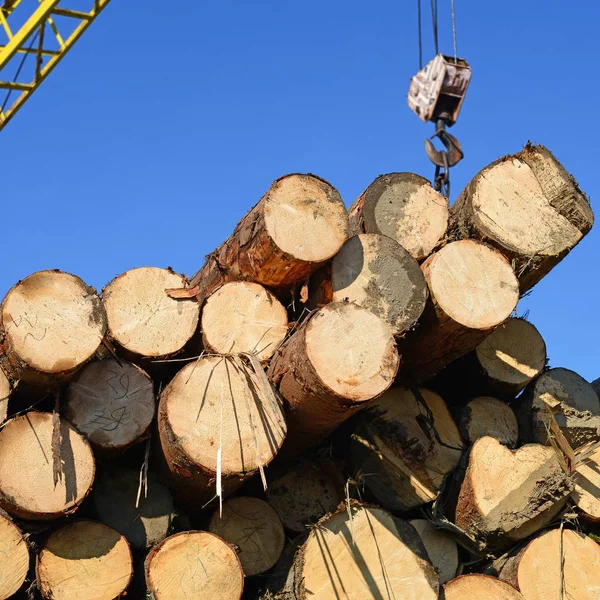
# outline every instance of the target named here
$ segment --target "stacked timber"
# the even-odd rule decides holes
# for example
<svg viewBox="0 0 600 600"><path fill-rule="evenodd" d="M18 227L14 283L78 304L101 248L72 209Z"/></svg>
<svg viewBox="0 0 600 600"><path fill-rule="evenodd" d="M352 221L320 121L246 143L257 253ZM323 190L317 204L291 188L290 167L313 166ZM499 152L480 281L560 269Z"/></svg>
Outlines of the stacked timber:
<svg viewBox="0 0 600 600"><path fill-rule="evenodd" d="M158 600L345 600L438 599L535 600L543 598L598 599L600 552L595 536L600 518L600 387L565 368L548 368L547 347L535 326L514 314L520 296L546 275L588 232L594 219L584 194L547 149L532 145L481 170L452 206L424 179L408 172L378 176L347 210L336 188L315 175L291 174L278 179L190 280L168 268L142 267L123 272L98 293L73 274L42 270L17 283L3 299L0 317L0 598L86 599L151 598Z"/></svg>

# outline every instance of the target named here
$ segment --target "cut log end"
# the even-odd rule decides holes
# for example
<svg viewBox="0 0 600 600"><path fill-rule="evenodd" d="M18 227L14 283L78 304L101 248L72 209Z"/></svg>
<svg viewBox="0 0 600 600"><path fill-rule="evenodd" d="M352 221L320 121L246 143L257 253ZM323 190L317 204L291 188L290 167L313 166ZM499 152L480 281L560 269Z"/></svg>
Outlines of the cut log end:
<svg viewBox="0 0 600 600"><path fill-rule="evenodd" d="M514 448L517 444L519 437L517 418L510 406L503 402L491 397L478 397L468 403L464 408L461 415L460 429L464 439L472 444L478 439L485 436L493 437L510 448Z"/></svg>
<svg viewBox="0 0 600 600"><path fill-rule="evenodd" d="M145 574L148 590L156 600L193 600L201 598L218 598L222 600L241 600L244 584L244 577L242 567L235 551L224 541L210 532L188 531L167 538L150 552L145 562Z"/></svg>
<svg viewBox="0 0 600 600"><path fill-rule="evenodd" d="M394 334L398 335L412 327L422 314L428 295L428 291L424 276L416 261L403 247L384 235L372 234L360 234L349 239L332 261L331 270L331 283L332 301L348 300L366 308L378 316L391 327Z"/></svg>
<svg viewBox="0 0 600 600"><path fill-rule="evenodd" d="M141 440L153 420L156 405L153 382L146 373L133 364L112 359L91 362L76 375L67 388L64 407L65 417L85 436L95 449L101 452L114 453L122 451Z"/></svg>
<svg viewBox="0 0 600 600"><path fill-rule="evenodd" d="M49 600L68 600L84 597L88 600L113 600L125 592L132 578L133 567L131 551L127 542L121 534L103 524L90 521L79 521L63 527L52 533L40 553L36 569L38 584L42 597Z"/></svg>
<svg viewBox="0 0 600 600"><path fill-rule="evenodd" d="M95 354L106 332L106 316L101 302L94 289L89 287L79 278L69 274L56 271L41 271L31 275L13 287L3 301L1 319L5 338L4 348L8 362L15 372L15 377L32 384L45 385L66 380L71 374Z"/></svg>
<svg viewBox="0 0 600 600"><path fill-rule="evenodd" d="M9 513L19 518L39 520L58 518L75 511L90 491L94 479L95 465L93 454L88 442L66 421L60 420L60 437L61 479L54 485L52 442L53 418L49 413L29 412L7 422L0 432L0 454L11 458L0 462L0 505Z"/></svg>
<svg viewBox="0 0 600 600"><path fill-rule="evenodd" d="M191 338L196 331L199 319L199 305L195 302L174 299L167 294L166 289L186 287L186 279L170 270L150 267L144 267L127 271L108 284L103 292L103 300L108 319L108 328L110 336L123 348L137 356L157 358L167 356L179 352Z"/></svg>
<svg viewBox="0 0 600 600"><path fill-rule="evenodd" d="M437 528L429 521L425 519L416 519L409 522L416 529L419 534L427 552L429 559L438 574L440 584L445 584L456 576L459 564L458 546L452 537L443 531Z"/></svg>
<svg viewBox="0 0 600 600"><path fill-rule="evenodd" d="M226 284L211 295L205 303L202 314L201 329L205 348L221 354L230 353L254 353L260 361L268 360L287 335L288 319L286 310L273 294L257 283L247 282L232 282Z"/></svg>
<svg viewBox="0 0 600 600"><path fill-rule="evenodd" d="M430 254L447 231L449 210L447 199L433 189L429 181L413 173L394 173L378 177L350 208L350 220L353 233L380 233L395 240L402 246L417 260L422 260Z"/></svg>
<svg viewBox="0 0 600 600"><path fill-rule="evenodd" d="M573 493L572 498L585 519L595 522L600 522L600 449L596 449L593 453L578 466L574 475L574 479L575 489Z"/></svg>
<svg viewBox="0 0 600 600"><path fill-rule="evenodd" d="M10 598L21 588L24 583L28 573L30 561L29 550L21 532L15 524L5 517L0 516L0 554L1 558L0 563L0 600L6 600Z"/></svg>
<svg viewBox="0 0 600 600"><path fill-rule="evenodd" d="M285 537L283 526L275 510L268 504L260 499L249 497L237 497L226 501L223 505L222 517L217 508L209 524L209 531L220 537L228 543L239 548L238 555L243 569L246 576L258 575L267 571L273 567L279 559L284 549Z"/></svg>
<svg viewBox="0 0 600 600"><path fill-rule="evenodd" d="M459 577L449 582L444 588L440 600L525 600L523 596L516 590L512 586L493 577L477 574L472 574Z"/></svg>

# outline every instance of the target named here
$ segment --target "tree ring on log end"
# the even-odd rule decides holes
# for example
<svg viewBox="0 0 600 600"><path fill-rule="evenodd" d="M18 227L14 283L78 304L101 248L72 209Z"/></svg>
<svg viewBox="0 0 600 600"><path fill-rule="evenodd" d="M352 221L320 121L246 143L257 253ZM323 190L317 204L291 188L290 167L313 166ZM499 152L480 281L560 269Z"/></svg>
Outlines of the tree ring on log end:
<svg viewBox="0 0 600 600"><path fill-rule="evenodd" d="M482 396L475 398L466 405L461 413L460 429L464 439L472 444L480 438L486 436L493 437L510 448L514 448L517 444L519 436L517 417L509 405L495 398Z"/></svg>
<svg viewBox="0 0 600 600"><path fill-rule="evenodd" d="M0 600L6 600L10 598L19 590L25 581L29 569L30 559L28 546L24 539L22 534L18 527L7 518L0 516Z"/></svg>
<svg viewBox="0 0 600 600"><path fill-rule="evenodd" d="M521 594L510 585L493 577L477 574L471 574L458 577L449 582L444 588L441 598L444 600L525 600Z"/></svg>

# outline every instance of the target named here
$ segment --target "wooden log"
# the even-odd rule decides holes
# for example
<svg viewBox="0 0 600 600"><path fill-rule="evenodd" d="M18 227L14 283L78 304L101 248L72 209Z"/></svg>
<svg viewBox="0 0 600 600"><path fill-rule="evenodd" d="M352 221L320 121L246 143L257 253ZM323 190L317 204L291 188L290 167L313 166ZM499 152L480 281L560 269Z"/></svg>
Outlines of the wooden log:
<svg viewBox="0 0 600 600"><path fill-rule="evenodd" d="M64 399L63 412L65 418L83 434L95 450L103 455L114 455L122 452L143 439L149 434L149 428L156 411L156 403L153 382L145 372L134 364L113 359L105 359L88 363L72 380L67 387Z"/></svg>
<svg viewBox="0 0 600 600"><path fill-rule="evenodd" d="M0 423L2 423L6 420L8 412L8 405L12 389L12 386L10 380L0 365Z"/></svg>
<svg viewBox="0 0 600 600"><path fill-rule="evenodd" d="M550 152L545 147L528 144L522 151L514 155L504 157L487 166L474 177L458 197L450 212L450 235L458 239L469 238L480 239L496 247L511 260L519 279L521 293L528 291L569 253L591 229L594 219L589 202L574 180Z"/></svg>
<svg viewBox="0 0 600 600"><path fill-rule="evenodd" d="M286 310L273 294L257 283L249 282L229 282L210 295L203 308L201 322L202 338L205 349L219 354L234 353L254 353L261 362L269 359L286 336L288 328L288 318Z"/></svg>
<svg viewBox="0 0 600 600"><path fill-rule="evenodd" d="M584 519L589 522L594 523L600 523L600 448L598 448L587 458L578 465L574 474L573 478L575 489L572 495L572 499Z"/></svg>
<svg viewBox="0 0 600 600"><path fill-rule="evenodd" d="M271 361L268 371L269 376L287 402L286 413L289 434L285 449L287 455L294 454L320 441L359 409L364 408L366 402L382 394L393 383L400 361L391 330L388 325L369 311L355 304L338 302L330 304L315 312L278 350Z"/></svg>
<svg viewBox="0 0 600 600"><path fill-rule="evenodd" d="M169 489L157 481L153 473L147 475L147 488L141 487L139 470L108 467L101 473L94 485L92 496L94 509L100 521L124 535L133 549L142 550L149 548L165 539L170 531L175 511L172 497Z"/></svg>
<svg viewBox="0 0 600 600"><path fill-rule="evenodd" d="M15 517L36 520L48 520L74 513L90 491L94 479L95 465L93 453L86 439L65 420L60 420L60 439L61 477L58 482L54 482L52 445L53 423L53 414L31 411L8 421L0 431L0 507Z"/></svg>
<svg viewBox="0 0 600 600"><path fill-rule="evenodd" d="M291 288L304 281L324 262L336 254L348 236L348 218L345 206L337 190L325 181L313 175L291 174L276 180L264 196L238 224L230 237L208 257L206 263L194 276L191 282L197 299L202 304L208 296L225 283L238 280L254 281L273 289Z"/></svg>
<svg viewBox="0 0 600 600"><path fill-rule="evenodd" d="M256 498L243 496L229 499L223 505L222 516L218 508L214 513L209 523L209 531L235 547L239 548L238 555L245 577L261 574L271 569L279 559L283 551L285 542L285 535L282 523L274 509L264 501Z"/></svg>
<svg viewBox="0 0 600 600"><path fill-rule="evenodd" d="M590 441L595 441L600 436L600 400L590 384L576 373L565 368L553 368L545 372L523 393L518 410L519 423L522 438L544 444L549 443L548 429L550 421L549 410L554 414L554 418L571 447L575 449Z"/></svg>
<svg viewBox="0 0 600 600"><path fill-rule="evenodd" d="M600 587L600 546L581 532L564 529L554 529L539 536L532 541L520 552L506 563L500 574L500 578L519 590L525 600L559 600L570 598L580 600L597 600Z"/></svg>
<svg viewBox="0 0 600 600"><path fill-rule="evenodd" d="M1 358L6 372L14 381L20 380L33 385L47 386L64 383L84 364L91 359L99 347L106 333L106 316L101 302L94 288L89 287L78 277L57 271L40 271L29 276L15 285L4 298L0 314L0 331L4 352Z"/></svg>
<svg viewBox="0 0 600 600"><path fill-rule="evenodd" d="M304 600L314 598L320 600L349 600L353 598L413 598L421 600L438 600L439 581L435 570L429 561L422 541L415 529L406 522L381 509L353 506L350 517L346 508L324 518L311 531L307 540L296 555L294 563L288 577L286 588L277 598Z"/></svg>
<svg viewBox="0 0 600 600"><path fill-rule="evenodd" d="M478 439L485 436L493 437L510 448L516 447L519 437L518 424L516 416L511 407L500 400L490 397L477 397L468 403L462 411L459 428L464 439L472 444Z"/></svg>
<svg viewBox="0 0 600 600"><path fill-rule="evenodd" d="M286 427L282 407L263 373L262 379L239 359L215 356L207 356L187 365L179 372L162 393L158 413L158 425L160 437L160 451L174 484L174 491L193 508L197 509L217 495L216 482L221 477L223 495L231 493L245 480L270 463L280 449L286 434Z"/></svg>
<svg viewBox="0 0 600 600"><path fill-rule="evenodd" d="M418 175L404 172L379 176L352 205L349 211L351 234L368 233L382 234L397 241L417 260L422 260L430 254L446 233L449 215L448 200L433 189L430 182Z"/></svg>
<svg viewBox="0 0 600 600"><path fill-rule="evenodd" d="M450 535L442 530L435 527L433 523L426 519L415 519L408 522L415 528L419 534L426 550L430 561L437 572L440 584L445 584L456 576L459 565L458 545Z"/></svg>
<svg viewBox="0 0 600 600"><path fill-rule="evenodd" d="M288 469L283 474L271 480L266 492L268 502L274 508L286 529L296 532L305 532L308 526L313 525L328 513L333 512L338 505L344 500L344 489L345 481L341 471L330 462L323 460L316 462L303 460Z"/></svg>
<svg viewBox="0 0 600 600"><path fill-rule="evenodd" d="M565 504L572 490L572 486L553 449L539 444L528 444L513 452L493 437L484 437L477 440L472 446L465 478L461 486L456 509L455 524L476 540L482 542L491 550L505 548L531 535L548 524Z"/></svg>
<svg viewBox="0 0 600 600"><path fill-rule="evenodd" d="M440 600L524 600L524 598L515 588L508 584L493 577L479 574L471 574L458 577L445 585Z"/></svg>
<svg viewBox="0 0 600 600"><path fill-rule="evenodd" d="M36 567L38 588L43 598L50 600L73 600L77 599L96 600L113 600L126 592L132 578L133 564L130 548L125 538L116 531L101 523L83 520L69 524L53 532L40 552Z"/></svg>
<svg viewBox="0 0 600 600"><path fill-rule="evenodd" d="M399 350L404 360L401 377L407 381L418 382L426 381L448 364L475 349L490 333L507 319L515 308L519 297L518 283L510 264L500 253L481 243L469 239L448 244L432 255L423 263L422 268L429 287L430 299L418 327L408 333L399 343Z"/></svg>
<svg viewBox="0 0 600 600"><path fill-rule="evenodd" d="M187 600L217 598L221 600L241 600L244 584L244 577L242 567L235 551L223 540L211 533L200 531L186 531L169 537L151 550L145 561L145 574L148 591L155 600Z"/></svg>
<svg viewBox="0 0 600 600"><path fill-rule="evenodd" d="M316 307L332 302L348 300L369 310L378 316L389 325L395 335L399 335L414 326L424 310L428 294L427 284L417 262L405 249L390 238L377 234L360 234L349 239L333 259L330 266L324 268L328 272L324 279L319 271L311 290L311 306Z"/></svg>
<svg viewBox="0 0 600 600"><path fill-rule="evenodd" d="M429 390L423 389L392 388L362 414L357 421L351 437L351 443L348 459L353 472L366 474L363 481L365 485L383 507L395 511L406 511L433 501L437 498L446 475L458 465L463 451L463 443L457 428L442 398Z"/></svg>
<svg viewBox="0 0 600 600"><path fill-rule="evenodd" d="M172 288L185 288L188 284L186 278L170 270L152 267L142 267L127 271L114 279L103 289L102 296L108 320L108 332L112 340L122 348L129 359L137 362L142 358L160 359L174 355L181 351L195 333L199 322L199 306L195 303L178 300L169 296L165 290Z"/></svg>
<svg viewBox="0 0 600 600"><path fill-rule="evenodd" d="M30 556L28 546L21 531L10 519L0 515L0 600L6 600L13 597L22 587L25 582L29 570L30 562Z"/></svg>

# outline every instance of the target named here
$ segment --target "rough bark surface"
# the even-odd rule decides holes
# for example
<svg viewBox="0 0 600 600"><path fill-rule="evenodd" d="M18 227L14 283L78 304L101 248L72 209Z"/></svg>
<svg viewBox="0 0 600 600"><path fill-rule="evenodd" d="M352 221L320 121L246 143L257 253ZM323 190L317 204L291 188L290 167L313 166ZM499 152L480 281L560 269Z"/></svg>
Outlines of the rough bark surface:
<svg viewBox="0 0 600 600"><path fill-rule="evenodd" d="M449 582L444 588L440 600L524 600L524 598L515 588L508 584L493 577L477 574L472 574L459 577Z"/></svg>
<svg viewBox="0 0 600 600"><path fill-rule="evenodd" d="M510 406L499 400L491 397L477 397L468 403L461 412L460 427L461 434L466 441L473 443L478 439L485 436L493 437L510 448L514 448L517 444L519 437L517 418Z"/></svg>
<svg viewBox="0 0 600 600"><path fill-rule="evenodd" d="M12 389L11 383L8 377L0 365L0 424L6 420L8 412L8 405Z"/></svg>

